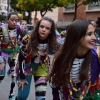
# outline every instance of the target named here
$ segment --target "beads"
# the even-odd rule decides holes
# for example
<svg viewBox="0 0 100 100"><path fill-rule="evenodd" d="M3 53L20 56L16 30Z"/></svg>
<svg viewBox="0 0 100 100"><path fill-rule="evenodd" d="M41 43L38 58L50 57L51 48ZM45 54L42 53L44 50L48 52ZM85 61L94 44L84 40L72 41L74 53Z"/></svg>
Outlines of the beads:
<svg viewBox="0 0 100 100"><path fill-rule="evenodd" d="M88 93L91 86L91 79L90 81L91 75L91 68L89 66L88 77L86 81L85 79L78 89L77 89L76 85L73 81L71 77L69 80L68 86L70 98L74 98L73 95L73 93L77 93L75 94L80 96L79 97L78 100L83 100L87 93ZM88 81L88 86L87 84ZM76 99L75 98L75 100L76 100Z"/></svg>

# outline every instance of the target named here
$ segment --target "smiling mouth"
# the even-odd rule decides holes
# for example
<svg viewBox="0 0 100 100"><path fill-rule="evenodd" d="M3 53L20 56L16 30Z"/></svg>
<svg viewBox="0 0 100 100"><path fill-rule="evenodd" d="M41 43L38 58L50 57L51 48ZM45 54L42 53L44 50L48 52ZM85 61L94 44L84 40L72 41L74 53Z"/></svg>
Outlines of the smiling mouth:
<svg viewBox="0 0 100 100"><path fill-rule="evenodd" d="M93 46L95 46L96 42L94 42L90 43L92 42L88 43L91 44Z"/></svg>

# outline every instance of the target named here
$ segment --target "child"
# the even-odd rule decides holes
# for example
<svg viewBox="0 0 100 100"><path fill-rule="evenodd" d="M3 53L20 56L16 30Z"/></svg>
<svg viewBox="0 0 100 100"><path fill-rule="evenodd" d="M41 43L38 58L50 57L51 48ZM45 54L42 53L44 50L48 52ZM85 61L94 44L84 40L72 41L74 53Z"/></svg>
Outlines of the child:
<svg viewBox="0 0 100 100"><path fill-rule="evenodd" d="M8 62L10 69L9 71L11 72L11 81L10 88L9 99L7 100L15 100L14 93L15 95L16 80L15 65L15 56L18 51L18 39L17 39L19 32L18 34L19 30L17 24L18 20L18 16L17 13L13 12L12 12L8 14L7 19L7 23L2 25L0 28L0 82L3 80L6 74L6 65Z"/></svg>
<svg viewBox="0 0 100 100"><path fill-rule="evenodd" d="M23 44L21 51L19 54L19 67L20 69L19 74L20 78L18 84L19 89L18 90L18 94L16 99L19 100L26 100L28 97L30 89L31 81L33 75L34 75L35 87L36 100L45 100L46 96L47 82L46 84L45 79L49 72L50 62L50 58L48 54L52 53L51 54L56 52L57 50L56 48L58 45L56 41L56 36L54 22L51 18L45 17L43 19L38 22L35 28L31 34L31 36L27 35L24 37L22 42Z"/></svg>
<svg viewBox="0 0 100 100"><path fill-rule="evenodd" d="M85 99L87 100L91 100L93 95L94 95L94 91L96 88L96 82L99 76L100 68L100 66L97 54L94 48L96 40L95 32L95 28L93 25L93 24L86 20L76 20L78 21L74 21L69 27L67 31L67 32L64 44L63 45L57 56L56 56L52 71L48 77L49 80L52 79L52 82L56 88L55 89L58 87L60 87L61 92L62 90L63 98L61 99L66 100L81 100ZM88 97L89 96L85 97L87 94L88 96L92 89L92 96Z"/></svg>
<svg viewBox="0 0 100 100"><path fill-rule="evenodd" d="M21 20L20 25L20 41L22 41L22 38L27 34L28 34L27 21L25 20Z"/></svg>

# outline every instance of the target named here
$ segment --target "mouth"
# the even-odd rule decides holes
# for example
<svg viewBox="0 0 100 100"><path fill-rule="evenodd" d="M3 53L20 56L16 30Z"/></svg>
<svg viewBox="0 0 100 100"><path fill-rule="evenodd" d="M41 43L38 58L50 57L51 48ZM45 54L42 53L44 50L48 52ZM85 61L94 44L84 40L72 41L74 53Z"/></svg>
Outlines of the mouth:
<svg viewBox="0 0 100 100"><path fill-rule="evenodd" d="M96 44L96 41L93 41L88 43L91 44L93 46L97 45Z"/></svg>

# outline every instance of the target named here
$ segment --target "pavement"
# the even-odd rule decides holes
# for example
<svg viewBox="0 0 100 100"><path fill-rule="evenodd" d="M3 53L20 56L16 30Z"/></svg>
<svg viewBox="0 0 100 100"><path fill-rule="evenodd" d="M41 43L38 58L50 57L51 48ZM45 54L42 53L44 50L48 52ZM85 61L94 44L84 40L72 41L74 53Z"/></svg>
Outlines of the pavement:
<svg viewBox="0 0 100 100"><path fill-rule="evenodd" d="M10 76L6 75L6 76L2 82L0 84L0 100L8 100L8 97L10 89ZM28 99L26 100L35 100L35 91L34 84L34 80L32 80L30 93ZM52 94L51 89L49 85L50 84L48 84L46 96L46 100L52 100ZM15 97L17 95L17 91L18 87L16 89ZM8 65L7 67L7 71L9 69ZM51 57L52 59L52 56Z"/></svg>

